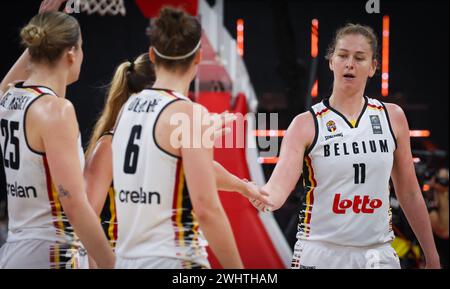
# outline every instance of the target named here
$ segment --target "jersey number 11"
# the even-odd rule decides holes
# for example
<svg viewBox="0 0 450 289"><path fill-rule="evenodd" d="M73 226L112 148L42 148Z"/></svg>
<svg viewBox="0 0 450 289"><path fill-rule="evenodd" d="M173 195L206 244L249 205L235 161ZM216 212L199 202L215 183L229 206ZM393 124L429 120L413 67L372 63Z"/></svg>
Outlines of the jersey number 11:
<svg viewBox="0 0 450 289"><path fill-rule="evenodd" d="M360 163L358 164L353 164L353 166L355 170L354 180L355 184L361 184L365 183L366 171L366 166L364 163Z"/></svg>

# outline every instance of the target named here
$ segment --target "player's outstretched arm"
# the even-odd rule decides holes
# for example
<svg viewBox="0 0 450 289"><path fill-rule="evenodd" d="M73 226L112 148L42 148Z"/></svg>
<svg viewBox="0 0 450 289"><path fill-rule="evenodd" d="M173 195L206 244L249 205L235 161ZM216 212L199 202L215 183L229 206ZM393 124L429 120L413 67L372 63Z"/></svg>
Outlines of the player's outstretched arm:
<svg viewBox="0 0 450 289"><path fill-rule="evenodd" d="M181 140L181 154L189 192L194 211L200 226L212 250L224 268L244 268L241 260L229 221L220 201L217 190L216 180L213 170L213 139L208 145L200 141L197 143L202 143L200 147L194 148L191 144L195 142L195 139L201 140L204 133L211 127L203 125L201 129L196 135L193 130L194 124L192 124L189 139L193 141L192 143ZM192 104L183 103L184 108L180 107L180 110L190 116L189 118L193 120Z"/></svg>
<svg viewBox="0 0 450 289"><path fill-rule="evenodd" d="M297 116L292 122L287 130L286 134L283 139L278 161L272 174L267 184L260 189L269 194L269 200L273 205L273 207L266 207L257 200L251 202L260 211L276 210L280 208L294 189L302 172L302 165L305 152L307 148L313 141L315 132L313 116L310 112L306 112Z"/></svg>
<svg viewBox="0 0 450 289"><path fill-rule="evenodd" d="M244 179L241 179L227 171L222 165L215 161L214 162L214 171L216 179L216 183L219 190L223 191L232 192L237 192L249 199L253 200L257 200L265 206L274 206L268 199L268 193L259 190L259 189L255 184Z"/></svg>
<svg viewBox="0 0 450 289"><path fill-rule="evenodd" d="M43 0L41 3L39 10L39 13L51 11L58 11L62 4L68 0Z"/></svg>

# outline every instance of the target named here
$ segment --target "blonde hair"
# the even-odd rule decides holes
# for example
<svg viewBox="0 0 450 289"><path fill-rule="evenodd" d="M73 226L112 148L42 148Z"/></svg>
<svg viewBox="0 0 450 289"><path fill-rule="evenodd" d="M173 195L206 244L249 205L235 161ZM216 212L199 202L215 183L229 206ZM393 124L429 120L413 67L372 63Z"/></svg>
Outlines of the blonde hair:
<svg viewBox="0 0 450 289"><path fill-rule="evenodd" d="M95 125L91 135L87 150L85 154L87 158L91 155L96 144L103 134L108 132L113 129L120 111L124 104L132 94L137 93L146 88L150 88L155 80L154 69L147 53L139 55L133 62L127 61L122 63L117 67L111 83L105 105Z"/></svg>
<svg viewBox="0 0 450 289"><path fill-rule="evenodd" d="M325 58L330 59L334 53L337 43L343 36L350 35L362 35L367 39L373 53L372 60L378 60L378 41L376 36L372 28L368 26L357 24L348 23L344 26L338 29L336 32L334 39L328 48L327 54Z"/></svg>
<svg viewBox="0 0 450 289"><path fill-rule="evenodd" d="M32 61L37 62L46 61L51 64L60 58L65 49L73 47L78 48L78 43L81 34L78 21L73 17L64 13L58 12L45 12L34 16L26 26L21 29L20 35L22 40L22 44L28 49Z"/></svg>

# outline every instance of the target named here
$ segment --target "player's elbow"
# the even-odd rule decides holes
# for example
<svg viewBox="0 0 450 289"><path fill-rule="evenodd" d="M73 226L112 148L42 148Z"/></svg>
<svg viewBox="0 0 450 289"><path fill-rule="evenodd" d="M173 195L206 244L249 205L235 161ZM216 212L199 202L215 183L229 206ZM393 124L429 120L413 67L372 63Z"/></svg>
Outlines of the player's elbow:
<svg viewBox="0 0 450 289"><path fill-rule="evenodd" d="M194 212L197 219L201 222L207 221L212 219L213 218L217 218L223 211L223 209L220 203L221 202L205 202L199 201L194 207Z"/></svg>
<svg viewBox="0 0 450 289"><path fill-rule="evenodd" d="M89 205L86 198L74 196L69 196L71 197L61 197L60 200L62 206L65 214L67 218L71 221L77 218L78 212L82 211L82 208Z"/></svg>

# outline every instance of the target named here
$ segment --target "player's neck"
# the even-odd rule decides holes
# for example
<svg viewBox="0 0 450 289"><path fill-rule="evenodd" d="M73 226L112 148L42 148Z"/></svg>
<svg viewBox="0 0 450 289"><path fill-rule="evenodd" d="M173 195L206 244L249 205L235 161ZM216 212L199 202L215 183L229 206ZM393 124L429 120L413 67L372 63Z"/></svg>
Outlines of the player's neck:
<svg viewBox="0 0 450 289"><path fill-rule="evenodd" d="M65 98L67 82L67 77L66 73L61 73L55 69L48 68L41 66L38 68L34 68L31 73L27 80L25 81L24 85L34 85L43 86L47 87L51 89L56 93L58 97L62 97Z"/></svg>
<svg viewBox="0 0 450 289"><path fill-rule="evenodd" d="M192 76L188 73L179 74L171 72L168 72L164 70L158 70L156 74L156 80L152 87L172 90L187 96L189 90L189 86L192 79Z"/></svg>
<svg viewBox="0 0 450 289"><path fill-rule="evenodd" d="M356 119L362 111L365 101L364 97L362 92L358 92L354 94L344 94L337 92L333 91L333 93L330 98L329 101L330 106L337 110L349 119Z"/></svg>

